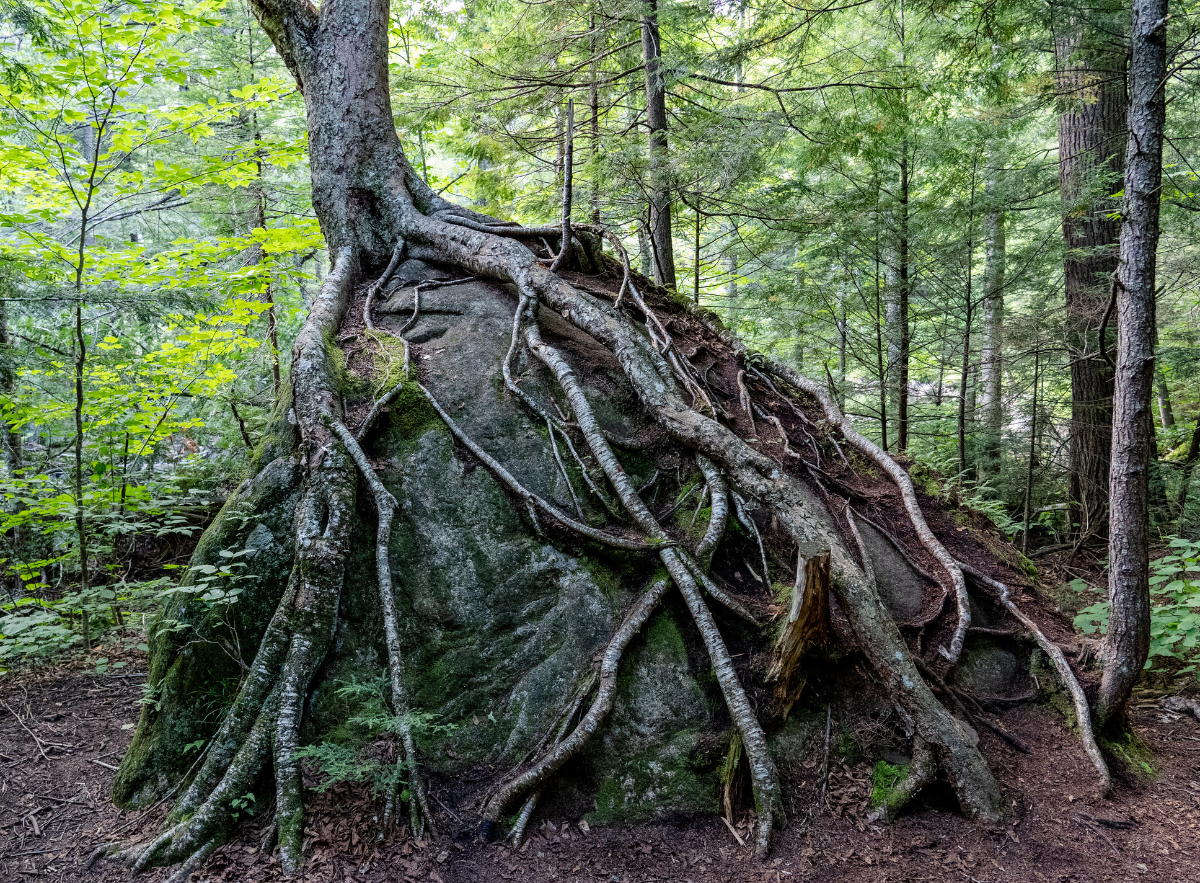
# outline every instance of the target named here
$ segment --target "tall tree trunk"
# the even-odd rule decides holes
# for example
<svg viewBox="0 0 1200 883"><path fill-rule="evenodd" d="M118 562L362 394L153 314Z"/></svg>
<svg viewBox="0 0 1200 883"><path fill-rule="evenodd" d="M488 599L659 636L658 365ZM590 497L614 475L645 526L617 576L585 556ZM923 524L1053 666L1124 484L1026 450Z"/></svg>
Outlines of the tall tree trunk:
<svg viewBox="0 0 1200 883"><path fill-rule="evenodd" d="M908 426L910 339L909 316L910 283L909 250L909 199L910 179L908 155L908 139L904 138L898 165L898 179L893 212L893 244L888 248L886 261L887 289L888 372L896 418L896 446L898 450L906 450L908 446Z"/></svg>
<svg viewBox="0 0 1200 883"><path fill-rule="evenodd" d="M1030 437L1029 452L1027 461L1026 478L1023 511L1023 527L1021 547L1022 554L1028 554L1028 542L1031 525L1032 503L1032 485L1036 458L1038 394L1040 379L1040 342L1035 345L1035 358L1030 425Z"/></svg>
<svg viewBox="0 0 1200 883"><path fill-rule="evenodd" d="M1122 42L1113 38L1101 17L1119 7L1115 0L1102 0L1103 5L1084 12L1074 7L1062 11L1055 22L1056 82L1064 106L1058 121L1060 192L1063 206L1064 262L1067 340L1070 356L1072 391L1069 492L1072 518L1081 534L1102 533L1106 522L1113 411L1113 370L1098 354L1098 331L1109 300L1110 278L1117 266L1120 223L1111 217L1119 207L1108 196L1120 188L1126 133L1124 73L1125 54Z"/></svg>
<svg viewBox="0 0 1200 883"><path fill-rule="evenodd" d="M662 73L657 0L648 0L645 14L641 20L641 30L646 86L647 110L647 125L649 130L650 204L650 226L651 244L654 260L654 278L657 283L672 289L677 284L673 250L670 174L667 133L668 127L665 102L665 86Z"/></svg>
<svg viewBox="0 0 1200 883"><path fill-rule="evenodd" d="M879 238L878 233L875 238L874 261L875 265L874 282L874 304L875 314L874 318L876 345L877 372L879 383L879 403L881 447L884 451L889 451L888 436L888 413L890 350L885 350L886 305L885 307L886 294L881 298L881 288L886 293L886 268L881 267L881 259Z"/></svg>
<svg viewBox="0 0 1200 883"><path fill-rule="evenodd" d="M972 420L974 416L973 386L970 382L971 354L971 335L974 309L973 296L974 226L974 205L976 185L977 161L972 172L969 210L968 215L967 248L965 267L965 315L963 333L963 350L958 409L957 430L957 441L959 465L959 482L966 476L968 467L967 444L967 428L969 415ZM972 401L968 402L968 387L972 389Z"/></svg>
<svg viewBox="0 0 1200 883"><path fill-rule="evenodd" d="M898 246L899 265L898 270L900 286L899 297L899 356L897 385L898 389L897 408L897 446L900 451L908 450L909 434L909 371L911 335L909 321L909 305L911 289L911 278L909 252L909 211L910 189L909 143L906 137L903 142L900 166L900 234Z"/></svg>
<svg viewBox="0 0 1200 883"><path fill-rule="evenodd" d="M978 455L978 478L981 482L996 478L999 472L1001 455L1001 437L1003 426L1002 383L1002 353L1004 334L1004 298L1003 294L1006 250L1004 213L990 205L984 220L985 254L982 311L982 337L980 353L981 382L979 393L983 433ZM990 179L986 188L989 197L994 198L995 181Z"/></svg>
<svg viewBox="0 0 1200 883"><path fill-rule="evenodd" d="M1153 454L1150 437L1154 368L1156 250L1158 242L1165 104L1167 0L1134 0L1131 35L1129 126L1120 248L1121 261L1117 299L1118 335L1110 496L1109 585L1110 625L1100 652L1103 672L1097 704L1098 725L1124 724L1124 707L1149 653L1150 622L1148 546L1149 542L1148 481Z"/></svg>

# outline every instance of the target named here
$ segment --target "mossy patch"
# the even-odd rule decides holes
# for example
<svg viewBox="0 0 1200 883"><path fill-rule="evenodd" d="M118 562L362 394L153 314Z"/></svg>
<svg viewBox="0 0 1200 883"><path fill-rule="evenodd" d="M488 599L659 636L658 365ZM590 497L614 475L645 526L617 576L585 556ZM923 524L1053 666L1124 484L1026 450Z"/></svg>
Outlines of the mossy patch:
<svg viewBox="0 0 1200 883"><path fill-rule="evenodd" d="M668 812L715 812L719 806L719 788L717 778L712 775L702 776L688 764L688 754L700 736L697 730L680 732L661 748L649 750L626 760L618 773L606 777L601 782L596 795L595 810L586 817L593 824L638 821L661 816Z"/></svg>
<svg viewBox="0 0 1200 883"><path fill-rule="evenodd" d="M849 765L854 766L862 757L862 750L854 734L849 729L838 729L837 740L835 744L835 753Z"/></svg>
<svg viewBox="0 0 1200 883"><path fill-rule="evenodd" d="M346 402L361 400L369 396L371 392L369 381L355 374L348 369L346 355L337 342L333 332L326 330L323 335L323 342L335 387Z"/></svg>
<svg viewBox="0 0 1200 883"><path fill-rule="evenodd" d="M873 769L872 774L872 782L871 803L873 807L883 809L887 816L891 817L901 808L902 798L897 790L897 786L908 778L911 765L896 765L890 764L885 761L878 761Z"/></svg>
<svg viewBox="0 0 1200 883"><path fill-rule="evenodd" d="M1148 743L1131 731L1127 731L1118 739L1099 737L1098 742L1104 753L1119 760L1128 773L1140 779L1149 781L1157 778L1158 773L1153 752Z"/></svg>

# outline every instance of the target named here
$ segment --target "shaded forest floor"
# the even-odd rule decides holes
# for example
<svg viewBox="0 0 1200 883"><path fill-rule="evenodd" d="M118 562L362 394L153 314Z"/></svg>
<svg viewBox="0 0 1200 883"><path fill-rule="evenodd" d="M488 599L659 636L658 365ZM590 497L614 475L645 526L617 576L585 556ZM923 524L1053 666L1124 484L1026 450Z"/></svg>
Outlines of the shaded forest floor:
<svg viewBox="0 0 1200 883"><path fill-rule="evenodd" d="M1141 692L1134 712L1137 731L1153 751L1157 774L1149 780L1121 776L1112 799L1101 799L1077 739L1049 708L1032 704L1009 709L1000 719L1033 749L1023 755L985 733L983 748L1000 781L1009 813L998 831L982 831L956 815L950 795L933 791L893 826L867 823L871 768L834 759L821 814L814 774L789 795L790 821L765 864L757 862L720 819L710 817L592 829L573 817L540 823L519 852L474 838L475 796L433 781L444 838L421 844L402 833L381 843L375 839L377 806L361 791L348 788L310 793L305 881L337 883L344 881L579 881L713 883L717 881L1116 881L1121 880L1200 881L1200 723L1159 709L1151 692ZM113 882L127 880L125 868L109 863L86 869L88 856L100 843L150 835L166 806L139 813L121 813L107 799L115 768L133 732L144 675L144 658L131 652L123 669L96 674L94 658L0 678L0 880ZM193 881L272 881L280 878L277 856L264 858L258 850L263 821L248 816L243 827ZM143 879L163 881L169 874L158 868Z"/></svg>

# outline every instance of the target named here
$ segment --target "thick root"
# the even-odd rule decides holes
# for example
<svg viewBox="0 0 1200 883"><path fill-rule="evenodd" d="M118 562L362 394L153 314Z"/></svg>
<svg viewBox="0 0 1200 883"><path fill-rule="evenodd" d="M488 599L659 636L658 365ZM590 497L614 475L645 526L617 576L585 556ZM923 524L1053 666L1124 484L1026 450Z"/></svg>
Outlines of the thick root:
<svg viewBox="0 0 1200 883"><path fill-rule="evenodd" d="M913 739L913 758L906 777L887 791L884 802L877 808L874 817L893 822L904 807L916 797L920 791L934 780L936 772L936 758L925 740L918 736Z"/></svg>

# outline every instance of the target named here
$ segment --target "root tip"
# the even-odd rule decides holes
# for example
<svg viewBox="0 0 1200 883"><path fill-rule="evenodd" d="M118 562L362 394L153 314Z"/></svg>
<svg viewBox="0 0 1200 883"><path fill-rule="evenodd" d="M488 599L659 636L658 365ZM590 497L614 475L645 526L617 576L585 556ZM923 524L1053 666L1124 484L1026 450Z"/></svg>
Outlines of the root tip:
<svg viewBox="0 0 1200 883"><path fill-rule="evenodd" d="M486 843L493 843L500 839L500 827L498 823L492 820L483 820L480 824L479 834L482 840Z"/></svg>

